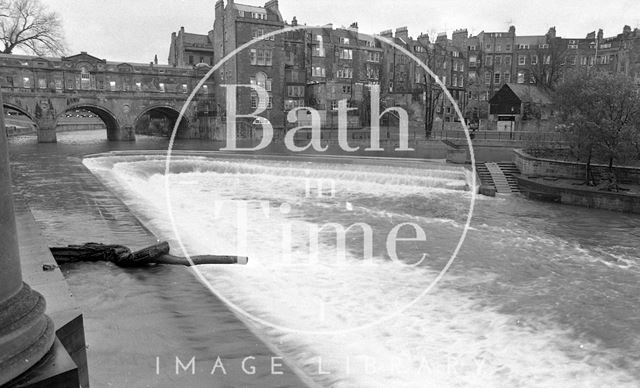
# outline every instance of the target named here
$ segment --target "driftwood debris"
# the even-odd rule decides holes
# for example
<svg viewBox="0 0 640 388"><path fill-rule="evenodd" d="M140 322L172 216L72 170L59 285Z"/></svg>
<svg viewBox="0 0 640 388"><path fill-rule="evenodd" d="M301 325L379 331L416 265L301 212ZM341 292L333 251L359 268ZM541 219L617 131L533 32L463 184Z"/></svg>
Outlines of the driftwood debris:
<svg viewBox="0 0 640 388"><path fill-rule="evenodd" d="M80 245L70 245L66 247L51 247L50 249L54 257L59 264L83 261L109 261L121 267L137 267L152 264L171 264L191 266L191 262L195 265L204 264L247 264L248 258L240 256L230 256L208 255L191 256L191 261L183 257L171 255L169 252L170 248L168 242L161 242L134 252L127 247L120 245L109 245L97 243L87 243Z"/></svg>

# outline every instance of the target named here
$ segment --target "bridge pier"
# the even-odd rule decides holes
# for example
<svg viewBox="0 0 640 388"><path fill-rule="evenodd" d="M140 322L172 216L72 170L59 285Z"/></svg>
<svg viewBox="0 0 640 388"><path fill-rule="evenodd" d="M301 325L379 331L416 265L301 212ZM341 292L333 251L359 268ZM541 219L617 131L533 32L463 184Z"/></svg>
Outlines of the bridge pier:
<svg viewBox="0 0 640 388"><path fill-rule="evenodd" d="M52 126L42 126L38 125L37 130L37 135L38 143L56 143L57 141L56 129L55 124Z"/></svg>
<svg viewBox="0 0 640 388"><path fill-rule="evenodd" d="M2 135L0 139L0 386L20 375L38 363L50 350L54 342L55 337L53 321L44 313L46 304L43 296L29 287L22 279L22 275L13 200L6 136ZM3 109L0 95L0 129L4 135L5 130Z"/></svg>

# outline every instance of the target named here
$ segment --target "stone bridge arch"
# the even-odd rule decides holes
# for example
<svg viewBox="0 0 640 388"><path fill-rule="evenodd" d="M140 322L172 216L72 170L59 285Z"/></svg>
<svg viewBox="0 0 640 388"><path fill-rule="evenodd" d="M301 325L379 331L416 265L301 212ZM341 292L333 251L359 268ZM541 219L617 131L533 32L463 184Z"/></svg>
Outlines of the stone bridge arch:
<svg viewBox="0 0 640 388"><path fill-rule="evenodd" d="M135 134L146 134L170 136L180 113L180 109L174 106L162 104L157 104L145 108L137 116L134 121ZM191 123L186 113L181 119L175 138L184 138L189 136L189 132L191 127ZM162 128L154 128L154 126L158 127L158 123L153 122L161 119L158 118L163 117L167 119L162 124Z"/></svg>
<svg viewBox="0 0 640 388"><path fill-rule="evenodd" d="M104 122L107 132L107 139L112 141L119 140L133 140L128 138L124 139L122 136L121 126L116 116L109 108L95 104L85 103L78 103L76 104L68 105L55 116L54 128L56 128L60 118L64 116L67 112L77 110L86 110L98 116Z"/></svg>
<svg viewBox="0 0 640 388"><path fill-rule="evenodd" d="M34 116L24 108L20 106L10 103L3 102L3 107L5 111L5 113L7 108L17 111L24 115L28 118L35 124L36 122Z"/></svg>

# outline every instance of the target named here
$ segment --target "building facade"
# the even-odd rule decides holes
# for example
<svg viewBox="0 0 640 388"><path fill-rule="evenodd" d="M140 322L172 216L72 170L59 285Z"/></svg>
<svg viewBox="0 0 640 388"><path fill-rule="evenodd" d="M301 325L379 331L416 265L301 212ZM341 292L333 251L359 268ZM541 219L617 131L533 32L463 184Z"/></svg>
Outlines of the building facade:
<svg viewBox="0 0 640 388"><path fill-rule="evenodd" d="M181 27L179 31L172 33L168 59L169 66L180 67L191 66L202 63L210 65L213 65L213 43L211 39L212 33L205 35L189 33L185 32L184 27Z"/></svg>

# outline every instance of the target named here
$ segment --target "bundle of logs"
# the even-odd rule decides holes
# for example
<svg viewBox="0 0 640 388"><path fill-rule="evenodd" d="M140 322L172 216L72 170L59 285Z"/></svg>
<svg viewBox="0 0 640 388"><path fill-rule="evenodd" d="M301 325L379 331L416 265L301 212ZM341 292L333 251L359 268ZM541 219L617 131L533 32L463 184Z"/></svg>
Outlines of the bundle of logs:
<svg viewBox="0 0 640 388"><path fill-rule="evenodd" d="M109 261L121 267L138 267L153 264L173 264L189 266L203 264L247 264L249 258L240 256L230 256L208 255L190 256L190 260L184 257L171 255L169 252L170 248L168 242L162 242L133 252L127 247L120 245L108 245L97 243L86 243L82 245L70 245L66 247L51 247L50 249L57 263L60 264L84 261Z"/></svg>

